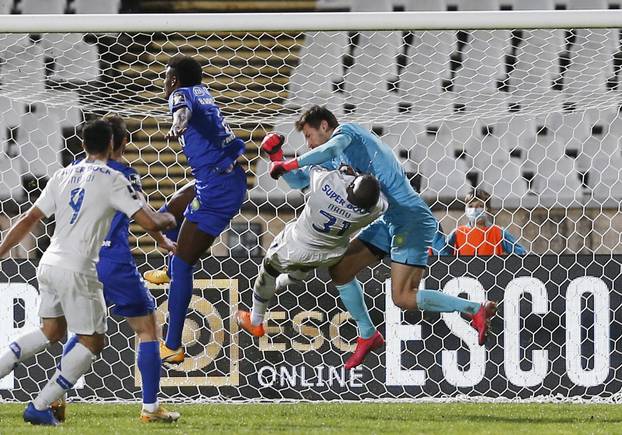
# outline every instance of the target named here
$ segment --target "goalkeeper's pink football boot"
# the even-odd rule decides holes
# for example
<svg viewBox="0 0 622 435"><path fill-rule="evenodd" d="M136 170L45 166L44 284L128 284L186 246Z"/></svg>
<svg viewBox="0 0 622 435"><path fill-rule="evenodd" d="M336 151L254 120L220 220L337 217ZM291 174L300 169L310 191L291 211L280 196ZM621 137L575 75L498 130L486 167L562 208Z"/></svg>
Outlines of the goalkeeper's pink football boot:
<svg viewBox="0 0 622 435"><path fill-rule="evenodd" d="M478 342L480 346L485 344L486 339L488 331L490 327L490 319L495 316L497 308L497 303L492 301L488 301L481 305L479 311L474 315L470 316L471 321L471 325L478 333Z"/></svg>
<svg viewBox="0 0 622 435"><path fill-rule="evenodd" d="M384 345L385 342L383 337L378 330L371 337L366 339L359 337L357 339L357 344L354 353L349 357L344 365L345 369L349 370L363 363L364 360L368 353L379 348Z"/></svg>

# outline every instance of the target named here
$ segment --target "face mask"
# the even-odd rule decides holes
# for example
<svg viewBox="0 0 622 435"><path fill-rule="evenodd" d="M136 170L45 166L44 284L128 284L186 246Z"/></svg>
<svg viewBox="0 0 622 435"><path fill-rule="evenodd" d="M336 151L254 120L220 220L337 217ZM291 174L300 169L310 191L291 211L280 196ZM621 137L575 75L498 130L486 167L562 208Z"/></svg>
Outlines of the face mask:
<svg viewBox="0 0 622 435"><path fill-rule="evenodd" d="M485 216L486 217L484 208L478 208L466 207L465 210L465 214L468 220L470 225L474 225L476 224L478 220L485 219Z"/></svg>

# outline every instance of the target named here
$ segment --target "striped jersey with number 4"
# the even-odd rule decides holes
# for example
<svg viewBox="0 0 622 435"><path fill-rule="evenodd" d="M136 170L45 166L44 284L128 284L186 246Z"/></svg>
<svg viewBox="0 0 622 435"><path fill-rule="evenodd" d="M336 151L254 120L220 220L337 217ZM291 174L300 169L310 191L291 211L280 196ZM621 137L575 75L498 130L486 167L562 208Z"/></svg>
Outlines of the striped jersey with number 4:
<svg viewBox="0 0 622 435"><path fill-rule="evenodd" d="M77 272L96 275L96 265L102 243L108 231L115 212L119 211L131 216L144 206L128 180L119 172L107 166L105 161L83 161L59 170L51 177L41 195L34 204L47 217L55 215L56 226L50 245L41 258L40 264L46 264Z"/></svg>
<svg viewBox="0 0 622 435"><path fill-rule="evenodd" d="M375 220L386 211L388 204L386 199L382 193L377 204L371 210L359 209L347 200L347 187L356 178L336 170L327 170L320 167L311 167L310 172L310 191L303 213L295 223L293 238L298 242L303 245L322 250L344 248L348 245L351 235Z"/></svg>

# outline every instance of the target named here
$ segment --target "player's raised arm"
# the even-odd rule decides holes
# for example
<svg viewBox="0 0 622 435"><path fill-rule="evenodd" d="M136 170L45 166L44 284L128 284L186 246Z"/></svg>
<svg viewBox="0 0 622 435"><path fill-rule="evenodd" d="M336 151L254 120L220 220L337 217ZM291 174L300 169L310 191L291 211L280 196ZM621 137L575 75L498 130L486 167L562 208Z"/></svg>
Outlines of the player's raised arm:
<svg viewBox="0 0 622 435"><path fill-rule="evenodd" d="M173 114L173 124L168 132L165 137L167 140L180 138L186 130L192 114L188 107L179 107Z"/></svg>
<svg viewBox="0 0 622 435"><path fill-rule="evenodd" d="M272 178L276 179L288 172L298 168L313 165L320 165L335 158L342 153L345 148L351 143L351 138L346 135L339 135L332 138L322 145L302 155L301 157L282 162L272 162L270 169L270 174Z"/></svg>
<svg viewBox="0 0 622 435"><path fill-rule="evenodd" d="M21 241L26 235L30 233L34 225L35 225L46 216L44 214L38 207L34 206L22 215L10 229L0 244L0 257L4 256L7 253L14 247L21 242Z"/></svg>
<svg viewBox="0 0 622 435"><path fill-rule="evenodd" d="M328 109L318 106L314 106L304 113L296 123L296 130L302 132L311 151L304 154L301 157L283 162L273 162L270 171L272 178L277 179L284 174L295 169L311 165L321 165L329 161L342 154L352 141L351 137L343 132L337 131L339 124L335 116Z"/></svg>
<svg viewBox="0 0 622 435"><path fill-rule="evenodd" d="M48 183L35 203L32 208L25 212L9 230L5 237L0 244L0 258L8 252L15 246L20 243L27 234L31 232L32 228L41 220L54 214L56 207L56 203L54 197L54 192L52 191L53 181L56 175L55 173L52 178Z"/></svg>

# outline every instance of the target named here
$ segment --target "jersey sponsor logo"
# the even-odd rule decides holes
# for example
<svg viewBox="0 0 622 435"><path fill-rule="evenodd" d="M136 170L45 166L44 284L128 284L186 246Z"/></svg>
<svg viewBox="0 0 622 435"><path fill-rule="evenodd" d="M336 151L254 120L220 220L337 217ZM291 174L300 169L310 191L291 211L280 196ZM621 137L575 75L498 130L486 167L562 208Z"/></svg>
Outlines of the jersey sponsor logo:
<svg viewBox="0 0 622 435"><path fill-rule="evenodd" d="M206 94L205 90L203 87L199 86L198 87L194 87L192 88L194 96L202 96Z"/></svg>
<svg viewBox="0 0 622 435"><path fill-rule="evenodd" d="M180 92L176 92L178 93L173 94L173 104L174 106L187 103L186 102L186 100L184 94Z"/></svg>
<svg viewBox="0 0 622 435"><path fill-rule="evenodd" d="M344 198L338 193L334 191L332 187L328 184L324 184L322 187L322 191L325 193L329 200L333 200L339 205L347 208L347 209L359 214L365 214L369 211L358 207L353 205Z"/></svg>
<svg viewBox="0 0 622 435"><path fill-rule="evenodd" d="M194 212L195 211L199 209L201 205L199 200L200 199L194 198L191 203L191 208Z"/></svg>

